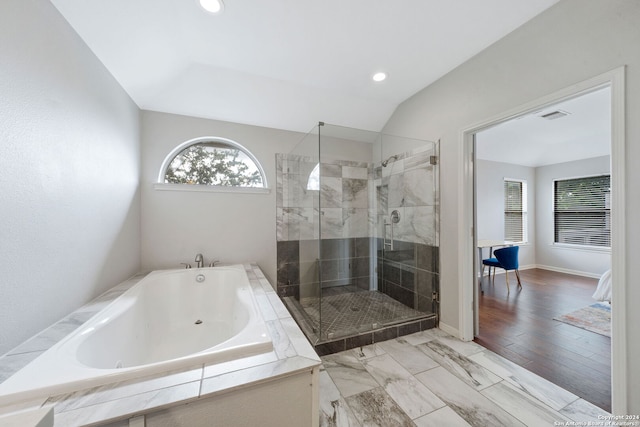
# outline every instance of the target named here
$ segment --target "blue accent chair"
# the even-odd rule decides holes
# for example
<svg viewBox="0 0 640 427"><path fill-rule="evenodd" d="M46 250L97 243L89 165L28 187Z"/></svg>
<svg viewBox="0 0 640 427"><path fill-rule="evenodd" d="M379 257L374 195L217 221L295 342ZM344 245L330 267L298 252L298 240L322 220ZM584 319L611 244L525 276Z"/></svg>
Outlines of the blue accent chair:
<svg viewBox="0 0 640 427"><path fill-rule="evenodd" d="M489 266L489 275L491 275L491 268L494 268L493 280L495 280L495 269L496 267L504 269L508 293L510 291L509 287L508 272L510 270L514 270L516 275L519 289L522 287L518 269L519 268L518 255L519 248L517 245L494 250L494 254L495 258L483 259L483 272L484 270L484 266Z"/></svg>

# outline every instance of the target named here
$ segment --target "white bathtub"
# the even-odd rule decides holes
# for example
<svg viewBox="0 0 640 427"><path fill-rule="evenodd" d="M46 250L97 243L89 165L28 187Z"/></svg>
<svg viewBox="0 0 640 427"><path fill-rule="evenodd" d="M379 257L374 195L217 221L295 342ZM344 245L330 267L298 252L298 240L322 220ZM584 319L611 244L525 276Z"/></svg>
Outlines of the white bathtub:
<svg viewBox="0 0 640 427"><path fill-rule="evenodd" d="M266 325L260 314L247 275L242 265L234 266L152 272L80 327L0 385L0 404L10 404L38 397L48 396L178 369L218 363L271 351L273 347Z"/></svg>

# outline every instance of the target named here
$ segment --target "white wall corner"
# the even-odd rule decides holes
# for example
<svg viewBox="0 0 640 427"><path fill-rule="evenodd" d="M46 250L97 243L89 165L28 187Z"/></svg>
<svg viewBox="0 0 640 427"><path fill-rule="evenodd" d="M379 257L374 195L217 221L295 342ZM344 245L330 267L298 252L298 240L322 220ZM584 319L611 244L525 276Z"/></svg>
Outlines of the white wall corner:
<svg viewBox="0 0 640 427"><path fill-rule="evenodd" d="M460 334L459 330L445 323L439 321L438 328L447 333L456 337L460 339L463 339Z"/></svg>

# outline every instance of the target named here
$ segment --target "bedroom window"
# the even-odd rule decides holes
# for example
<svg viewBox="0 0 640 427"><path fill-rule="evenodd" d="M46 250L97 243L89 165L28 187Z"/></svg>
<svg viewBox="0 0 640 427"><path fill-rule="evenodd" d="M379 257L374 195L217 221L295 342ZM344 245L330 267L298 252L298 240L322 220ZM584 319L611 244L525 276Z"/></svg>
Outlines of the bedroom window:
<svg viewBox="0 0 640 427"><path fill-rule="evenodd" d="M165 158L158 179L158 183L163 184L194 186L200 186L206 188L230 189L237 188L267 189L266 176L258 160L245 148L234 141L216 137L200 138L188 141L178 146Z"/></svg>
<svg viewBox="0 0 640 427"><path fill-rule="evenodd" d="M610 175L600 175L573 179L555 180L554 185L554 242L560 244L567 244L584 246L611 247L611 233L610 198L611 192Z"/></svg>
<svg viewBox="0 0 640 427"><path fill-rule="evenodd" d="M517 242L527 242L527 188L526 181L509 179L504 179L504 235L506 241Z"/></svg>

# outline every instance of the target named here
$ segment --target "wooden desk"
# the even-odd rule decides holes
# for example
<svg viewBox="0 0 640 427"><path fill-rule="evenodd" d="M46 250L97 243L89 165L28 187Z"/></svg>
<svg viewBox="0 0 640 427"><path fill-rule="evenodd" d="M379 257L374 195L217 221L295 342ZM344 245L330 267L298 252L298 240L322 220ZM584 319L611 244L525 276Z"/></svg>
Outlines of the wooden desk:
<svg viewBox="0 0 640 427"><path fill-rule="evenodd" d="M479 276L480 280L482 279L481 274L482 269L483 251L484 248L489 248L489 258L492 256L493 248L512 246L515 244L514 242L499 240L482 239L477 241L478 255L478 264Z"/></svg>

